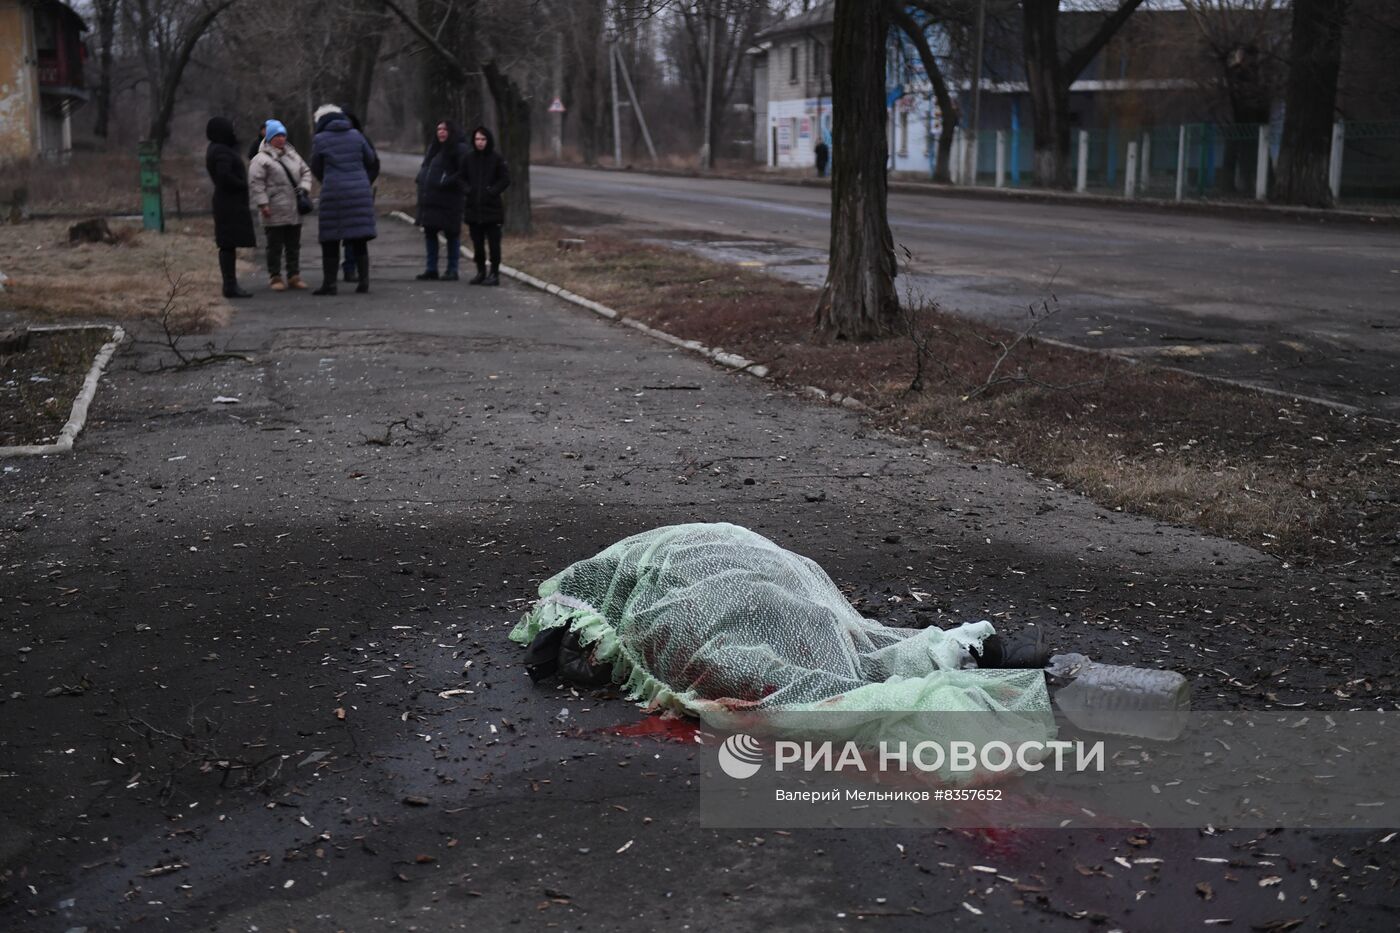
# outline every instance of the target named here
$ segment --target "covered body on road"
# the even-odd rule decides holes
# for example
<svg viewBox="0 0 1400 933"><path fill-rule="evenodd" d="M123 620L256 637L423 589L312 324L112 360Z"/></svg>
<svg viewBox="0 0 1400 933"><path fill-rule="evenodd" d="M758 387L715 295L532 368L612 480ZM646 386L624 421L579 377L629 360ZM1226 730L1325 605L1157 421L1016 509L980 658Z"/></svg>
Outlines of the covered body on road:
<svg viewBox="0 0 1400 933"><path fill-rule="evenodd" d="M511 632L511 639L526 645L548 630L569 627L596 664L610 664L612 678L630 697L650 707L698 716L714 727L759 731L784 714L836 713L844 737L872 746L883 740L939 740L937 713L985 713L988 731L1017 721L1019 731L1049 731L1050 707L1043 671L975 669L973 655L994 632L988 621L965 624L949 630L891 628L859 616L818 564L782 548L754 532L730 523L671 525L626 538L593 557L578 562L540 585L540 599Z"/></svg>

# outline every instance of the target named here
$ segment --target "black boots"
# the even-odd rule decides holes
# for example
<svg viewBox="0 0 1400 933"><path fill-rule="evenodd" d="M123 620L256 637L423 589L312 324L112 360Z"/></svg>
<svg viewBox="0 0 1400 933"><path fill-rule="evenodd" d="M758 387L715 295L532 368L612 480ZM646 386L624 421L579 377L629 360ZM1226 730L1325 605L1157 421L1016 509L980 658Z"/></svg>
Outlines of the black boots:
<svg viewBox="0 0 1400 933"><path fill-rule="evenodd" d="M219 249L219 262L222 279L222 293L224 298L249 298L252 294L240 288L236 276L236 251L232 249Z"/></svg>
<svg viewBox="0 0 1400 933"><path fill-rule="evenodd" d="M477 273L473 278L469 280L468 284L473 285L481 285L485 282L487 275L485 266L479 266L477 268Z"/></svg>
<svg viewBox="0 0 1400 933"><path fill-rule="evenodd" d="M323 276L322 285L312 292L313 296L337 295L337 280L339 271L339 244L332 241L330 244L322 243L322 256Z"/></svg>
<svg viewBox="0 0 1400 933"><path fill-rule="evenodd" d="M971 652L980 669L1043 669L1049 661L1051 651L1045 646L1043 631L1040 627L1036 627L1033 634L1012 637L993 634L985 640L979 653L976 649Z"/></svg>
<svg viewBox="0 0 1400 933"><path fill-rule="evenodd" d="M357 293L368 293L370 283L370 270L367 241L355 241L354 248L358 270L358 281L355 289Z"/></svg>
<svg viewBox="0 0 1400 933"><path fill-rule="evenodd" d="M494 266L489 273L484 278L481 283L484 286L499 286L500 283L498 271Z"/></svg>

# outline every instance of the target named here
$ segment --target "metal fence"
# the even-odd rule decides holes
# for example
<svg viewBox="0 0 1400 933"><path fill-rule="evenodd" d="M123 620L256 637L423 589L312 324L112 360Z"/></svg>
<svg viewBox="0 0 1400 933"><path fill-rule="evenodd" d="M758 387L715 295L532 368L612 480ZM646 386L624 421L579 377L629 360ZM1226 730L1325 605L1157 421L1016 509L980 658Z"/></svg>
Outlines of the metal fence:
<svg viewBox="0 0 1400 933"><path fill-rule="evenodd" d="M1184 124L1125 130L1113 128L1076 131L1072 137L1070 167L1075 189L1081 192L1179 200L1267 199L1269 182L1279 154L1279 126L1263 124ZM1400 121L1339 123L1334 127L1329 175L1336 202L1350 206L1375 205L1400 206ZM1033 137L1029 131L981 130L973 146L971 135L957 130L950 166L955 183L1026 189L1033 186Z"/></svg>

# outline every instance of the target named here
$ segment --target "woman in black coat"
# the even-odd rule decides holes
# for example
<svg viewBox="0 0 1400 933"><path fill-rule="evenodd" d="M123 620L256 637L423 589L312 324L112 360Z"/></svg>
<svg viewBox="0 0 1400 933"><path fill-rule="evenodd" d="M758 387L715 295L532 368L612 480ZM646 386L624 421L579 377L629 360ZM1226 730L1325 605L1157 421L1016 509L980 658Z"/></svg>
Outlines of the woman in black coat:
<svg viewBox="0 0 1400 933"><path fill-rule="evenodd" d="M461 175L466 197L465 216L472 240L477 273L469 284L498 285L501 247L501 229L504 218L504 207L501 195L510 184L506 161L495 151L492 135L486 127L479 126L472 132L473 143L463 162ZM486 268L488 245L490 262L489 275Z"/></svg>
<svg viewBox="0 0 1400 933"><path fill-rule="evenodd" d="M463 215L463 188L460 176L461 167L467 153L467 145L461 131L448 120L437 123L434 137L427 150L417 176L417 224L423 228L425 237L426 269L416 277L420 280L439 280L438 261L438 235L442 234L447 244L447 270L440 278L449 281L458 281L461 230Z"/></svg>
<svg viewBox="0 0 1400 933"><path fill-rule="evenodd" d="M206 154L206 169L214 185L212 204L224 298L251 298L250 293L240 287L236 278L236 249L256 247L253 221L250 209L247 174L232 123L225 117L214 117L208 121L206 132L209 143Z"/></svg>

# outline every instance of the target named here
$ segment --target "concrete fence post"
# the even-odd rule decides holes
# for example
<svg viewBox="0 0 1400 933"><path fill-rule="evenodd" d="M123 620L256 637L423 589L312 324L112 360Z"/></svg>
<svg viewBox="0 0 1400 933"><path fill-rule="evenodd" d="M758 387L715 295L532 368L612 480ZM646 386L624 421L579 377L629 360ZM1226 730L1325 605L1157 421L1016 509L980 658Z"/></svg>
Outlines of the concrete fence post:
<svg viewBox="0 0 1400 933"><path fill-rule="evenodd" d="M1186 169L1187 127L1184 123L1179 129L1179 135L1176 174L1175 201L1183 201Z"/></svg>
<svg viewBox="0 0 1400 933"><path fill-rule="evenodd" d="M1332 136L1328 175L1330 188L1333 201L1336 202L1340 200L1345 134L1344 124L1341 120L1334 123Z"/></svg>
<svg viewBox="0 0 1400 933"><path fill-rule="evenodd" d="M1006 164L1008 133L1004 130L997 130L996 135L996 166L995 187L1000 188L1006 187Z"/></svg>
<svg viewBox="0 0 1400 933"><path fill-rule="evenodd" d="M1132 199L1136 196L1138 177L1139 144L1136 140L1128 143L1127 149L1124 196L1128 199Z"/></svg>
<svg viewBox="0 0 1400 933"><path fill-rule="evenodd" d="M1147 194L1150 188L1151 154L1151 131L1144 131L1142 135L1140 153L1140 179L1139 186L1143 194Z"/></svg>
<svg viewBox="0 0 1400 933"><path fill-rule="evenodd" d="M955 127L953 141L950 154L949 171L950 182L955 185L961 184L964 166L964 132L962 127Z"/></svg>
<svg viewBox="0 0 1400 933"><path fill-rule="evenodd" d="M1088 183L1089 131L1081 130L1078 135L1079 143L1077 173L1076 191L1082 193L1087 191Z"/></svg>
<svg viewBox="0 0 1400 933"><path fill-rule="evenodd" d="M1270 165L1269 126L1265 124L1259 127L1258 131L1256 171L1255 199L1259 201L1265 201L1267 196Z"/></svg>

